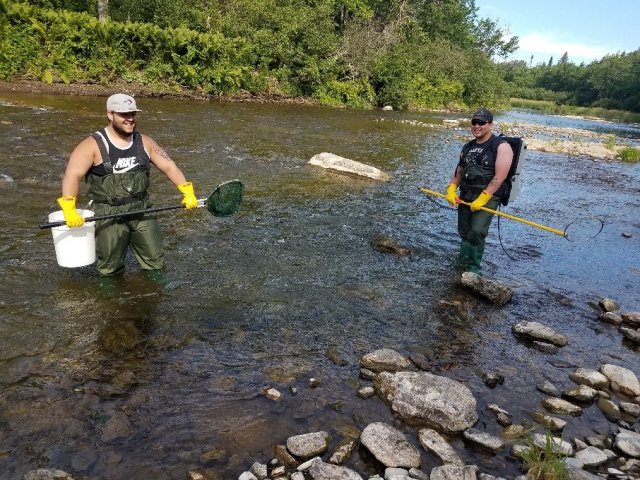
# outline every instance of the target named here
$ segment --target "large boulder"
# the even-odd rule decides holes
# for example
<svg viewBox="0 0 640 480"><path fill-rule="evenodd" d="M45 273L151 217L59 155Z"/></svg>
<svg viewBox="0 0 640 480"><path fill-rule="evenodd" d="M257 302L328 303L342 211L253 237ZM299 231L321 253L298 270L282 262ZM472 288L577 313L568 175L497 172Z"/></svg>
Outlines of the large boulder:
<svg viewBox="0 0 640 480"><path fill-rule="evenodd" d="M386 181L390 180L390 176L384 172L374 167L327 152L324 152L313 156L309 161L309 164L321 167L327 169L350 173L370 178L381 181Z"/></svg>
<svg viewBox="0 0 640 480"><path fill-rule="evenodd" d="M454 433L463 431L475 424L478 419L476 408L476 401L471 392L464 384L448 378L434 375L427 372L382 372L376 378L374 384L379 396L391 406L392 410L398 413L406 423L417 426L431 427L441 432L448 433Z"/></svg>

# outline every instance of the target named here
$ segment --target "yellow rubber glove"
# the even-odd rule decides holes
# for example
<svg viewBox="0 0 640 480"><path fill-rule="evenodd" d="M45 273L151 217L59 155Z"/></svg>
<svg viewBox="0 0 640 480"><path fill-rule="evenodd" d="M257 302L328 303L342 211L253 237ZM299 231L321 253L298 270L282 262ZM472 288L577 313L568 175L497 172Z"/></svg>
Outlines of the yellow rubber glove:
<svg viewBox="0 0 640 480"><path fill-rule="evenodd" d="M186 209L190 209L198 207L198 200L195 196L192 182L185 182L185 183L178 185L178 190L183 194L183 198L182 203Z"/></svg>
<svg viewBox="0 0 640 480"><path fill-rule="evenodd" d="M446 193L446 199L452 206L457 207L458 202L459 198L457 193L457 189L459 187L453 183L452 183L447 186Z"/></svg>
<svg viewBox="0 0 640 480"><path fill-rule="evenodd" d="M485 191L484 189L479 196L472 202L469 205L470 208L472 212L474 212L478 210L482 207L486 205L488 201L492 198L492 195Z"/></svg>
<svg viewBox="0 0 640 480"><path fill-rule="evenodd" d="M76 207L76 197L70 196L64 196L57 199L57 201L61 208L63 213L66 224L69 227L81 227L84 223L84 218L77 212Z"/></svg>

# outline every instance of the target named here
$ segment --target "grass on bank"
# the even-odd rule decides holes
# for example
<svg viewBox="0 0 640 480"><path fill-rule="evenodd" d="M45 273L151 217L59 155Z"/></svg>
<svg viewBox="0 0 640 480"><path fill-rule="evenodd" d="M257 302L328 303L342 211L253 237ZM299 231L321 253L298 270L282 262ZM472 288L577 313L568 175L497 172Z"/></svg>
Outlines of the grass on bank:
<svg viewBox="0 0 640 480"><path fill-rule="evenodd" d="M530 437L528 448L523 453L521 458L527 471L527 480L565 480L565 469L563 460L565 457L554 448L554 441L550 431L545 431L545 444L544 448L537 446Z"/></svg>
<svg viewBox="0 0 640 480"><path fill-rule="evenodd" d="M550 101L522 99L520 98L511 98L510 103L512 107L529 109L546 113L561 115L572 115L586 117L595 117L601 119L626 123L640 123L640 113L636 113L618 110L610 110L602 108L592 107L581 107L569 105L559 105Z"/></svg>
<svg viewBox="0 0 640 480"><path fill-rule="evenodd" d="M640 149L632 147L624 147L618 151L617 155L623 162L628 163L636 163L640 162Z"/></svg>

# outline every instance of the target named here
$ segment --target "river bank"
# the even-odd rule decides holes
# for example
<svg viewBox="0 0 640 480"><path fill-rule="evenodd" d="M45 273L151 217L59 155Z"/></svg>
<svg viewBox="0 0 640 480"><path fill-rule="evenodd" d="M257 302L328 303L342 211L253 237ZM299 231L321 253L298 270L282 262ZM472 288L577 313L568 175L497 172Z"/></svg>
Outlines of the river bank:
<svg viewBox="0 0 640 480"><path fill-rule="evenodd" d="M23 80L25 81L6 82L0 81L0 91L19 93L92 96L107 96L118 90L136 96L150 98L164 98L219 102L241 102L310 105L318 104L313 99L300 97L286 97L275 95L254 95L244 91L233 95L217 96L191 90L173 91L168 90L164 91L142 85L124 83L104 85L100 84L82 84L78 83L66 84L55 83L49 84L42 82ZM497 130L506 134L526 137L528 149L543 152L582 156L610 161L616 159L620 150L630 145L628 139L612 139L611 135L601 134L581 129L515 123L497 125ZM448 124L452 126L464 125L466 118L461 118L457 124Z"/></svg>
<svg viewBox="0 0 640 480"><path fill-rule="evenodd" d="M232 95L217 96L186 89L180 91L160 90L146 86L122 82L118 83L102 84L86 84L76 83L66 84L54 83L50 84L28 80L9 82L0 81L0 92L30 93L60 95L99 96L108 96L116 92L122 92L134 96L150 98L168 98L207 101L242 102L304 104L314 104L311 99L296 97L286 97L274 95L265 95L257 96L245 91Z"/></svg>

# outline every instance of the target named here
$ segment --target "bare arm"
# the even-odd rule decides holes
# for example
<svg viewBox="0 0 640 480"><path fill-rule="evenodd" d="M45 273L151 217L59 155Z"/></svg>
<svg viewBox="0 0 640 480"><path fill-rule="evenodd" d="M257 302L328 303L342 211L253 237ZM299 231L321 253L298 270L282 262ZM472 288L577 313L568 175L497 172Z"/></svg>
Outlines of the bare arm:
<svg viewBox="0 0 640 480"><path fill-rule="evenodd" d="M462 168L458 165L455 170L453 175L450 180L450 184L459 185L461 181L461 176Z"/></svg>
<svg viewBox="0 0 640 480"><path fill-rule="evenodd" d="M62 181L62 197L77 197L79 190L79 186L81 181L99 156L99 152L98 147L95 141L92 137L88 137L77 146L72 153L66 167Z"/></svg>
<svg viewBox="0 0 640 480"><path fill-rule="evenodd" d="M513 157L513 151L511 147L507 142L503 142L497 149L497 156L495 164L495 172L494 176L485 189L485 191L492 195L498 190L506 178L512 163Z"/></svg>
<svg viewBox="0 0 640 480"><path fill-rule="evenodd" d="M149 154L151 162L163 173L167 176L172 183L177 186L182 184L187 181L184 175L175 163L169 156L154 140L147 136L142 136L145 148Z"/></svg>

